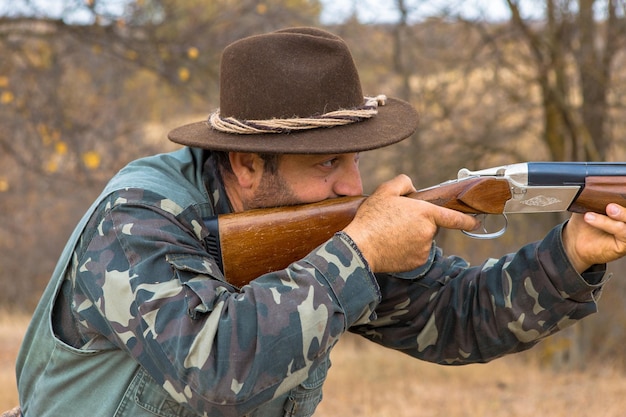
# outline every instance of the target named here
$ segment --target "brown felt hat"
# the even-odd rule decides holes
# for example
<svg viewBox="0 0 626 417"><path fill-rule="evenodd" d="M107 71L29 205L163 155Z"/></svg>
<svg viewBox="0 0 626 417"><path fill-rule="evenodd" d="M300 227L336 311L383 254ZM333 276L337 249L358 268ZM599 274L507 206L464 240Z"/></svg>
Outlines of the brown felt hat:
<svg viewBox="0 0 626 417"><path fill-rule="evenodd" d="M357 70L347 45L342 39L328 32L314 28L291 28L239 40L226 47L222 56L220 82L220 117L245 121L269 120L291 118L309 118L337 110L363 107L364 99ZM388 98L384 105L379 105L373 117L342 126L325 127L276 133L240 134L216 130L207 120L181 126L168 133L169 139L179 144L213 150L276 153L341 153L365 151L396 143L410 136L417 129L418 115L413 106L401 100Z"/></svg>

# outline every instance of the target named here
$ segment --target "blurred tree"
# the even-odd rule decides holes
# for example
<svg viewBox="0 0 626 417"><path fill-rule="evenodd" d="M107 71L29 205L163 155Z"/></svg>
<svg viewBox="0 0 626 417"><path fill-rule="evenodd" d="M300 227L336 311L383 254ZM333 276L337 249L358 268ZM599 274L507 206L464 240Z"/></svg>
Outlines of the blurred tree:
<svg viewBox="0 0 626 417"><path fill-rule="evenodd" d="M615 66L620 58L618 53L626 48L626 2L618 0L545 0L545 24L536 25L522 17L518 0L506 0L512 15L511 24L520 34L522 40L526 45L526 56L534 71L534 80L540 89L544 113L544 137L553 160L604 160L608 158L614 142L610 127L610 94Z"/></svg>
<svg viewBox="0 0 626 417"><path fill-rule="evenodd" d="M0 11L0 123L0 211L0 304L31 308L40 291L26 291L34 287L41 290L73 225L110 176L126 162L139 156L173 148L163 136L168 127L157 128L158 142L151 136L155 130L147 128L175 118L197 120L199 113L205 115L217 107L219 56L224 46L238 38L287 26L317 24L320 8L317 0L217 0L209 2L197 0L141 0L122 2L115 0L59 0L55 9L36 1L24 0ZM25 262L25 257L17 255L37 256L38 262Z"/></svg>

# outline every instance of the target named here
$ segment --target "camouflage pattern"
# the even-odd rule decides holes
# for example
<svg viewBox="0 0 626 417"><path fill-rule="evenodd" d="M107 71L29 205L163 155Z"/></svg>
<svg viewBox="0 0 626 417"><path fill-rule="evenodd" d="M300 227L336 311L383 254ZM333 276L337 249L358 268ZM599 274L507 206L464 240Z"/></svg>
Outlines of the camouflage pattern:
<svg viewBox="0 0 626 417"><path fill-rule="evenodd" d="M260 277L241 289L233 287L224 278L203 241L208 234L201 217L231 211L222 186L210 162L203 171L203 151L183 149L193 155L193 166L180 167L142 187L126 186L106 192L81 233L63 281L55 308L56 335L77 350L126 352L155 385L164 390L173 404L183 405L172 415L241 416L310 416L319 402L332 348L346 330L358 333L373 341L421 359L444 364L483 362L530 347L542 338L595 311L605 269L598 267L582 277L573 270L564 253L558 226L543 241L526 246L516 253L472 268L459 257L445 257L434 244L428 263L416 270L402 274L374 276L351 239L341 232L289 268ZM206 200L184 205L185 184L193 184L192 177L202 178ZM130 169L115 180L120 184L134 184L146 169L134 169ZM139 163L159 167L167 156L158 156Z"/></svg>
<svg viewBox="0 0 626 417"><path fill-rule="evenodd" d="M489 259L480 266L470 268L466 261L458 257L444 257L440 248L434 248L429 263L411 274L403 274L399 277L378 277L383 300L376 309L377 318L366 325L355 327L351 330L387 347L399 350L417 358L441 364L464 364L490 361L503 355L528 349L545 337L558 331L595 312L605 273L605 265L591 267L581 278L571 266L565 254L561 237L562 225L555 228L540 242L526 245L517 252L497 260Z"/></svg>

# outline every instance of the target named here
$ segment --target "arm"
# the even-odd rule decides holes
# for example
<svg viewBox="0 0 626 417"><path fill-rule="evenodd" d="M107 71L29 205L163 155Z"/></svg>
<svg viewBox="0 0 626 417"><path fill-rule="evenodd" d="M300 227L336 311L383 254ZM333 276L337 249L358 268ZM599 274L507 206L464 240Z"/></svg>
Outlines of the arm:
<svg viewBox="0 0 626 417"><path fill-rule="evenodd" d="M260 277L240 291L223 281L223 277L193 231L193 224L199 220L190 209L176 216L160 209L158 195L148 201L131 190L113 197L101 207L112 206L91 222L77 268L74 295L75 314L89 340L84 340L93 350L108 341L132 355L175 398L200 412L240 415L305 380L349 326L368 319L379 299L378 286L351 241L344 236L336 236L287 269ZM342 271L341 278L335 273L340 267Z"/></svg>
<svg viewBox="0 0 626 417"><path fill-rule="evenodd" d="M471 267L462 259L455 257L444 257L439 249L434 251L428 264L411 274L403 274L403 278L382 275L379 279L383 300L377 309L377 319L362 326L357 326L351 330L378 343L421 359L444 364L463 364L489 361L506 354L527 349L549 335L596 311L596 300L599 294L604 269L600 267L586 272L582 277L576 272L564 253L560 226L550 232L543 241L524 246L517 253L508 255L498 260L492 258L479 266Z"/></svg>

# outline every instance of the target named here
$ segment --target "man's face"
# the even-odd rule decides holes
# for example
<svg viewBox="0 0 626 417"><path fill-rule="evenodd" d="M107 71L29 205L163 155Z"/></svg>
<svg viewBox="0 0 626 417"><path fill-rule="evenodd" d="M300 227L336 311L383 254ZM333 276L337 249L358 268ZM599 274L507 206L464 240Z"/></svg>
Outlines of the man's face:
<svg viewBox="0 0 626 417"><path fill-rule="evenodd" d="M358 166L359 162L359 153L349 153L347 154L323 155L282 155L279 160L278 171L274 174L265 171L251 198L244 202L245 209L272 207L316 202L331 198L361 195L363 191L361 178Z"/></svg>

